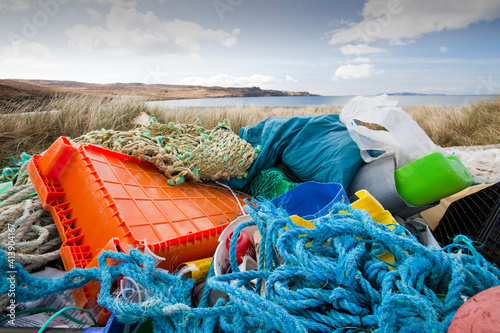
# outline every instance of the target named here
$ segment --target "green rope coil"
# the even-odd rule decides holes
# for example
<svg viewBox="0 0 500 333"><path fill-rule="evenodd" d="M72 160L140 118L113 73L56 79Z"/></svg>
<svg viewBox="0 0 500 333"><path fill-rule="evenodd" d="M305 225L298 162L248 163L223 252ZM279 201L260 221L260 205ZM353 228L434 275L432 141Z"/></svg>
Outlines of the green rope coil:
<svg viewBox="0 0 500 333"><path fill-rule="evenodd" d="M268 200L271 200L280 195L290 190L299 184L291 181L280 169L274 168L269 168L261 171L243 190L244 192L253 197L262 197Z"/></svg>

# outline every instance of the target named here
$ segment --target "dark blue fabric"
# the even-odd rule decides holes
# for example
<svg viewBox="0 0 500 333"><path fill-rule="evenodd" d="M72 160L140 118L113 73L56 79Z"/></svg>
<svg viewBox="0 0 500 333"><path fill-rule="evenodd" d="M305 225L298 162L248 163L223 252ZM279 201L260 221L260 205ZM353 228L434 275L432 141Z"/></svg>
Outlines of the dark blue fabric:
<svg viewBox="0 0 500 333"><path fill-rule="evenodd" d="M241 189L257 175L261 170L274 166L277 160L281 159L301 181L313 181L325 183L341 183L347 193L351 181L355 173L363 162L357 145L351 138L345 126L339 119L339 115L328 114L319 116L299 116L290 118L272 117L267 119L252 127L248 126L241 128L239 136L254 146L261 145L261 151L249 169L247 178L243 179L232 178L229 183L232 188Z"/></svg>

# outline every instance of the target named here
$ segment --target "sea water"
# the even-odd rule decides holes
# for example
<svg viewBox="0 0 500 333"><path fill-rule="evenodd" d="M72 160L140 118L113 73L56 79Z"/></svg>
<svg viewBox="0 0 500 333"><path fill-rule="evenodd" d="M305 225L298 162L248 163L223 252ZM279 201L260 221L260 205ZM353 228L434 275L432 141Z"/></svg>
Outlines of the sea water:
<svg viewBox="0 0 500 333"><path fill-rule="evenodd" d="M342 107L351 99L356 96L267 96L265 97L248 97L226 98L188 99L147 102L152 106L179 107L211 107L234 106L255 106L290 107L313 106L337 106ZM420 105L453 106L459 106L467 104L472 104L481 100L498 98L494 95L410 95L392 95L387 98L398 101L398 106L407 107Z"/></svg>

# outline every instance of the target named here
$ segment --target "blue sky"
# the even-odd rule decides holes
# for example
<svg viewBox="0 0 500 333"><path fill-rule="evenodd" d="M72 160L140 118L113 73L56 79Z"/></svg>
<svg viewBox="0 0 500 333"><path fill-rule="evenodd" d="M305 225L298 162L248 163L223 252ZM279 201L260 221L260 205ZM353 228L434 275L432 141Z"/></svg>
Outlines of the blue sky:
<svg viewBox="0 0 500 333"><path fill-rule="evenodd" d="M462 94L500 94L500 0L353 0L349 1L331 0L141 0L135 1L113 0L0 0L0 78L72 80L96 83L129 82L231 86L258 86L265 89L304 91L325 95L371 95L386 92L403 92Z"/></svg>

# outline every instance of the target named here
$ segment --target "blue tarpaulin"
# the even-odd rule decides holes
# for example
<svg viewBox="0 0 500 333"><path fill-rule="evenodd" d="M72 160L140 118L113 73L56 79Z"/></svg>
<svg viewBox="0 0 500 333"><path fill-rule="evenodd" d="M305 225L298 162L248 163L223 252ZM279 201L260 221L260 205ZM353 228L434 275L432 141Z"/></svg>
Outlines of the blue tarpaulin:
<svg viewBox="0 0 500 333"><path fill-rule="evenodd" d="M360 151L357 145L351 138L345 126L339 119L339 115L332 114L317 116L298 116L290 118L274 117L269 118L252 127L248 126L241 128L239 136L254 146L261 145L261 151L249 169L247 178L241 179L232 178L229 183L232 188L241 189L257 175L260 171L274 166L277 160L281 159L301 181L315 181L325 183L340 183L347 192L350 182L363 161L360 155Z"/></svg>

